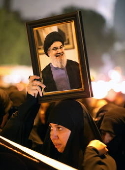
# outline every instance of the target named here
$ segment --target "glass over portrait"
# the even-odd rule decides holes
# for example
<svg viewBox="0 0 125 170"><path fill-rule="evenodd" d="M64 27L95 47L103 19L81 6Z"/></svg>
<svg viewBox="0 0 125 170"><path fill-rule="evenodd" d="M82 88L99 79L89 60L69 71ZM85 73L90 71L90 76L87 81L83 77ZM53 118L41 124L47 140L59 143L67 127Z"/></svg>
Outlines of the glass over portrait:
<svg viewBox="0 0 125 170"><path fill-rule="evenodd" d="M82 88L79 63L77 46L76 41L75 33L72 31L75 31L74 26L74 22L72 21L69 23L64 23L54 26L34 29L34 33L36 44L37 51L40 63L41 73L42 80L46 87L44 90L46 91L44 92L52 92L69 90L78 89ZM67 35L65 32L67 29ZM69 30L66 28L70 28Z"/></svg>

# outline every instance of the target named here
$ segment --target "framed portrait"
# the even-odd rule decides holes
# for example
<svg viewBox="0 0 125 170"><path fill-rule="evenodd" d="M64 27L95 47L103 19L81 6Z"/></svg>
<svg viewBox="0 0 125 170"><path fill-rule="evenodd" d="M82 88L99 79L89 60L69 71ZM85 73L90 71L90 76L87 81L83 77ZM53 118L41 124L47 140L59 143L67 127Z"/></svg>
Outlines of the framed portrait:
<svg viewBox="0 0 125 170"><path fill-rule="evenodd" d="M66 99L70 98L76 99L92 97L93 95L91 85L90 73L89 68L87 53L85 41L83 24L82 13L81 11L75 11L75 12L64 14L32 21L27 22L26 25L28 37L30 51L33 70L34 75L38 75L41 79L40 81L46 86L43 90L43 95L41 98L39 95L39 103L45 102L49 102Z"/></svg>

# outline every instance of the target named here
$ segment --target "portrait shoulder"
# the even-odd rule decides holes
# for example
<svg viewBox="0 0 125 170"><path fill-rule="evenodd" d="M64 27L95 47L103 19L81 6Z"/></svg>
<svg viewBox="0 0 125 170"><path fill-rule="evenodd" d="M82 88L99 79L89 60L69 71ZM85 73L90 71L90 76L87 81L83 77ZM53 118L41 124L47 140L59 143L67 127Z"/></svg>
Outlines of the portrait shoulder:
<svg viewBox="0 0 125 170"><path fill-rule="evenodd" d="M50 64L50 63L41 71L44 72L49 71L51 69Z"/></svg>
<svg viewBox="0 0 125 170"><path fill-rule="evenodd" d="M79 65L78 62L71 60L68 59L67 62L69 64Z"/></svg>

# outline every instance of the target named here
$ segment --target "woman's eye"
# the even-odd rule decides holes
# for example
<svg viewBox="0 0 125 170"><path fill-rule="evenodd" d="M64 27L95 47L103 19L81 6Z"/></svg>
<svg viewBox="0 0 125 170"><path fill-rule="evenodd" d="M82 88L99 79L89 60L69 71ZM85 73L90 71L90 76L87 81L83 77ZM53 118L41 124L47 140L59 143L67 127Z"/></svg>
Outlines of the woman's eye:
<svg viewBox="0 0 125 170"><path fill-rule="evenodd" d="M54 129L50 126L49 125L50 130L52 130Z"/></svg>
<svg viewBox="0 0 125 170"><path fill-rule="evenodd" d="M60 127L57 127L58 130L62 130L62 127L58 126Z"/></svg>

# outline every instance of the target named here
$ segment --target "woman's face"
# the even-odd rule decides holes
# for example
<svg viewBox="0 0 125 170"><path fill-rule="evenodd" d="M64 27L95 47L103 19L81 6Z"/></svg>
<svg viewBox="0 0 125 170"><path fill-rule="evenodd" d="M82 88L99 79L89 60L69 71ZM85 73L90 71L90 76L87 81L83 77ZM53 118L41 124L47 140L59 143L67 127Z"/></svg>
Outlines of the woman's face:
<svg viewBox="0 0 125 170"><path fill-rule="evenodd" d="M66 146L68 140L71 133L71 130L68 129L63 126L56 124L50 123L50 138L55 147L58 151L59 152L61 152L61 154L64 150Z"/></svg>
<svg viewBox="0 0 125 170"><path fill-rule="evenodd" d="M116 136L108 132L104 132L102 131L101 133L103 142L106 144L107 144Z"/></svg>

